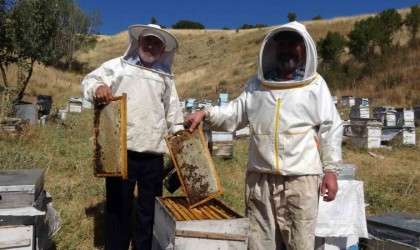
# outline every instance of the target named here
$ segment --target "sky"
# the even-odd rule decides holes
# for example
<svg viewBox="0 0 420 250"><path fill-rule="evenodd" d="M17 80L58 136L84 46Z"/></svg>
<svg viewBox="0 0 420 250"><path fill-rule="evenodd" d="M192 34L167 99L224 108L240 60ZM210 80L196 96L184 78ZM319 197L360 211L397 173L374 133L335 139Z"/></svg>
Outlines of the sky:
<svg viewBox="0 0 420 250"><path fill-rule="evenodd" d="M299 0L288 0L243 0L239 1L225 0L209 0L205 1L195 0L161 0L157 1L125 0L116 1L110 0L76 0L80 7L89 13L95 11L100 13L101 24L98 28L99 33L105 35L114 35L123 31L127 30L128 26L135 24L149 24L154 16L159 24L169 28L180 20L187 20L201 23L208 29L221 29L225 28L236 29L245 24L255 25L260 24L271 26L281 25L288 21L287 14L293 12L297 15L297 21L307 21L318 15L325 19L365 14L377 13L390 8L401 9L420 4L420 0Z"/></svg>

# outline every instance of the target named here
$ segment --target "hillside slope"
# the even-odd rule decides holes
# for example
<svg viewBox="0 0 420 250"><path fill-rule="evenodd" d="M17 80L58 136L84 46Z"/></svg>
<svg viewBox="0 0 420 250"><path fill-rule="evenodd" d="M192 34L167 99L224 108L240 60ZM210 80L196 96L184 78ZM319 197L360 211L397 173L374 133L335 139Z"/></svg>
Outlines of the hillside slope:
<svg viewBox="0 0 420 250"><path fill-rule="evenodd" d="M228 92L230 100L240 94L249 78L256 74L259 51L261 43L266 33L275 27L267 27L257 29L241 30L168 30L178 38L180 48L175 58L173 70L178 91L181 99L192 97L199 99L211 99L215 101L220 91ZM369 98L376 101L377 105L412 105L420 103L420 92L415 87L420 77L420 73L416 71L420 57L420 47L403 53L400 57L392 58L383 70L369 77L359 79L354 84L350 81L347 85L353 87L333 90L333 94L338 96L349 95ZM124 31L114 36L101 36L96 48L80 56L78 60L85 65L82 73L78 75L58 71L51 68L45 69L37 67L27 92L29 95L44 94L58 95L58 104L65 104L63 88L68 91L67 96L80 95L79 86L83 76L107 60L120 56L125 52L128 42L127 32ZM316 42L325 36L328 31L336 31L346 35L351 31L355 22L370 15L361 16L336 18L334 19L303 22ZM407 32L403 30L393 37L396 44L405 45L408 39ZM397 81L397 84L389 84L389 81ZM396 88L387 88L382 85L392 86ZM404 15L408 10L399 11ZM60 83L61 78L68 79Z"/></svg>

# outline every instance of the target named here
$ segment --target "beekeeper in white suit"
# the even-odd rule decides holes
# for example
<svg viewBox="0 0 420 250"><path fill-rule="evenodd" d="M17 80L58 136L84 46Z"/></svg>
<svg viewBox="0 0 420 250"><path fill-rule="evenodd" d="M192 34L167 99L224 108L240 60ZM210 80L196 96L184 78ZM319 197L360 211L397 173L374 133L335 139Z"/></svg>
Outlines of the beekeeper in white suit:
<svg viewBox="0 0 420 250"><path fill-rule="evenodd" d="M179 99L174 83L171 68L175 52L178 48L178 42L174 36L156 25L133 25L128 28L129 40L129 47L123 56L107 61L97 69L87 75L82 82L82 92L84 97L90 101L107 102L111 101L113 97L127 93L127 132L128 180L114 177L106 177L106 226L105 249L128 249L131 240L132 222L132 202L135 186L137 182L138 193L134 239L133 244L137 250L144 249L151 249L152 231L154 212L155 196L162 196L162 181L164 176L163 155L169 152L163 138L166 134L175 132L183 128L174 124L183 122L183 116L179 106Z"/></svg>
<svg viewBox="0 0 420 250"><path fill-rule="evenodd" d="M334 200L337 190L337 175L340 170L341 162L342 124L325 81L316 71L317 65L317 54L314 42L304 26L297 22L292 22L274 29L267 34L261 46L258 75L249 81L244 92L237 98L224 107L210 107L188 116L184 123L192 132L202 119L213 130L234 131L250 125L249 156L246 179L246 215L250 221L249 249L280 249L283 243L289 250L314 249L314 236L319 198L320 194L324 195L325 202ZM321 183L320 174L324 174Z"/></svg>

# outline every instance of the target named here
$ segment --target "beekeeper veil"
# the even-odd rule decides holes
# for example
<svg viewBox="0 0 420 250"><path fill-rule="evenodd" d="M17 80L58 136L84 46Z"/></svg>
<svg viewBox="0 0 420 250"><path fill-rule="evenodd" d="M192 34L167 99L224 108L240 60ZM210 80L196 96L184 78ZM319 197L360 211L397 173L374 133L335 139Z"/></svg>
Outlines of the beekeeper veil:
<svg viewBox="0 0 420 250"><path fill-rule="evenodd" d="M124 55L124 57L132 55L137 54L139 50L138 43L139 36L154 36L161 40L165 45L165 51L162 53L157 61L163 66L165 73L172 75L171 67L174 59L174 55L178 48L178 43L176 39L173 35L166 31L162 29L159 25L153 24L149 24L147 25L133 25L128 28L129 38L129 45L127 50Z"/></svg>
<svg viewBox="0 0 420 250"><path fill-rule="evenodd" d="M306 30L305 26L297 22L291 22L274 29L269 32L264 39L261 47L259 60L258 79L266 85L273 87L297 87L310 82L316 77L317 59L317 54L314 41ZM302 53L284 55L280 48L285 41L300 43L303 50ZM286 79L279 77L279 72L283 72L291 69L294 78L290 79Z"/></svg>

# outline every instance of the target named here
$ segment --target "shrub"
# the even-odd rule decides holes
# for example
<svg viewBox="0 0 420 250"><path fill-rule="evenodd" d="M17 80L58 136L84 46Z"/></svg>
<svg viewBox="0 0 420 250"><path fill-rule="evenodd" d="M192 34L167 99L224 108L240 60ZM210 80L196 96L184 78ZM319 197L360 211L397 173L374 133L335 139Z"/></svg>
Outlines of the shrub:
<svg viewBox="0 0 420 250"><path fill-rule="evenodd" d="M329 31L326 36L325 38L321 39L317 42L318 51L322 59L331 66L334 67L339 63L340 56L344 51L344 50L346 43L344 36L337 32L333 32Z"/></svg>
<svg viewBox="0 0 420 250"><path fill-rule="evenodd" d="M379 48L382 53L386 52L391 48L393 34L401 28L402 24L401 15L394 9L389 9L380 13L376 16L365 19L355 23L353 30L349 34L349 42L348 44L351 54L361 61L365 60L375 55L375 49Z"/></svg>
<svg viewBox="0 0 420 250"><path fill-rule="evenodd" d="M171 28L176 29L205 29L204 25L198 22L191 21L187 20L181 20L171 26L173 27Z"/></svg>
<svg viewBox="0 0 420 250"><path fill-rule="evenodd" d="M410 7L411 12L407 14L405 20L404 19L404 24L407 28L410 34L412 42L413 41L415 41L420 25L420 7L417 5Z"/></svg>
<svg viewBox="0 0 420 250"><path fill-rule="evenodd" d="M297 17L296 13L294 12L289 12L287 16L287 17L289 21L289 22L296 21Z"/></svg>

